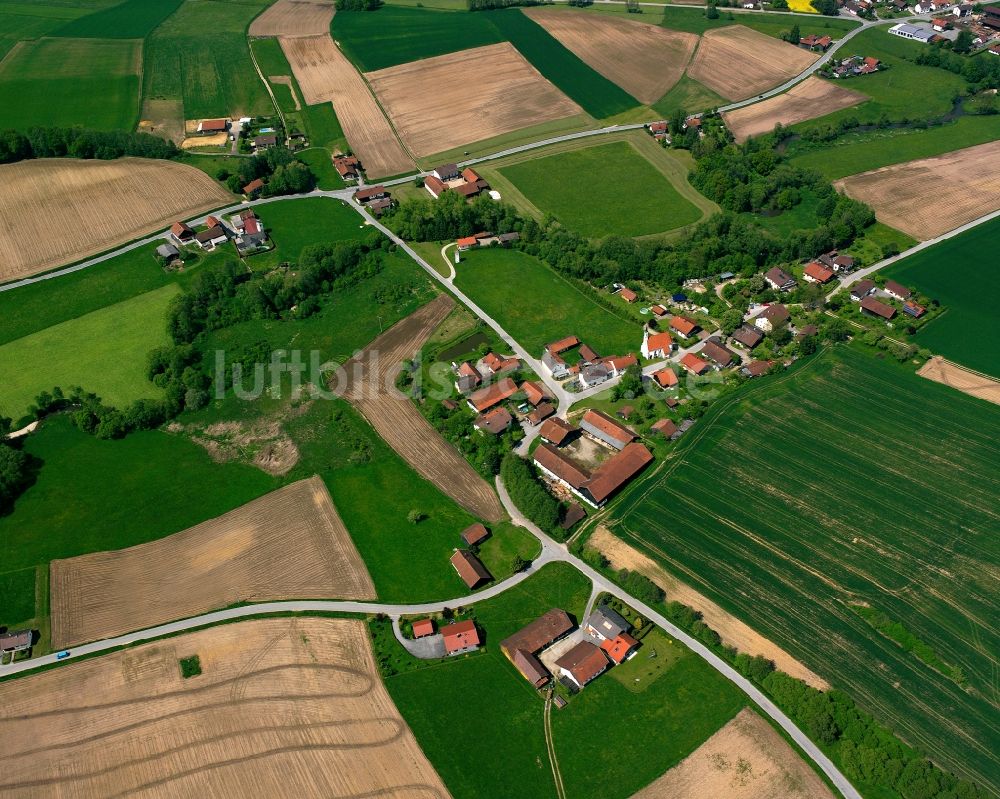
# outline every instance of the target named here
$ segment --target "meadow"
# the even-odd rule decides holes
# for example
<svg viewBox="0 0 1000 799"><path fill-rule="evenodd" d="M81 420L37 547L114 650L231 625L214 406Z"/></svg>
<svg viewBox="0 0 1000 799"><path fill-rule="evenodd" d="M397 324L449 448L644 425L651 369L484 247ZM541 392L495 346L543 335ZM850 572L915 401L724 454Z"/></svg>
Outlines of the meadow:
<svg viewBox="0 0 1000 799"><path fill-rule="evenodd" d="M990 255L1000 234L1000 219L994 219L953 238L910 256L883 270L885 276L914 287L940 302L947 309L945 313L919 331L915 339L917 344L960 364L1000 378L1000 355L991 336L986 332L996 327L996 309L1000 299L1000 268Z"/></svg>
<svg viewBox="0 0 1000 799"><path fill-rule="evenodd" d="M102 4L106 5L114 0L101 0L86 7L79 5L46 4L38 1L35 2L4 0L0 4L0 60L19 41L39 38L67 24L72 20L90 13L98 6Z"/></svg>
<svg viewBox="0 0 1000 799"><path fill-rule="evenodd" d="M676 458L649 479L631 488L615 510L614 531L849 694L910 744L933 756L936 762L995 791L1000 783L1000 755L989 743L998 722L993 654L1000 645L997 596L992 578L1000 552L995 532L1000 521L995 502L1000 482L995 442L1000 434L1000 409L914 375L911 367L888 362L868 350L843 345L717 403L675 450ZM868 604L895 621L928 646L949 669L943 674L868 624L851 606Z"/></svg>
<svg viewBox="0 0 1000 799"><path fill-rule="evenodd" d="M166 310L171 299L179 290L174 286L163 287L31 334L0 347L0 370L5 376L0 392L0 407L6 415L16 419L25 414L37 394L57 386L67 389L79 385L99 395L107 403L121 407L135 399L161 396L161 392L148 381L144 372L145 355L155 347L167 343Z"/></svg>
<svg viewBox="0 0 1000 799"><path fill-rule="evenodd" d="M183 103L182 118L189 119L218 116L240 116L272 113L270 99L255 72L248 48L246 29L251 20L269 4L268 0L241 0L237 3L198 2L187 0L183 5L152 33L146 42L143 95L145 100L165 100Z"/></svg>
<svg viewBox="0 0 1000 799"><path fill-rule="evenodd" d="M154 3L147 0L126 0L126 2L80 17L53 31L50 35L71 38L97 38L144 39L168 17L178 9L184 0L158 0Z"/></svg>
<svg viewBox="0 0 1000 799"><path fill-rule="evenodd" d="M532 354L539 358L545 344L570 335L577 335L603 356L620 355L637 351L641 341L641 327L616 315L597 302L592 289L575 286L534 257L516 250L488 249L463 254L462 262L457 268L456 285L502 325Z"/></svg>
<svg viewBox="0 0 1000 799"><path fill-rule="evenodd" d="M138 119L141 42L117 39L42 39L24 43L0 64L0 105L3 109L3 125L22 130L38 125L79 126L100 130L133 129Z"/></svg>
<svg viewBox="0 0 1000 799"><path fill-rule="evenodd" d="M842 33L857 27L860 23L852 20L824 17L819 15L813 20L793 17L780 13L744 13L721 10L719 18L712 20L706 18L704 10L700 8L688 8L678 5L670 5L664 8L662 18L658 21L662 26L677 30L701 34L709 30L736 24L743 25L768 35L776 37L790 29L793 24L799 23L803 36L811 33L828 34L836 38ZM644 12L642 21L646 21Z"/></svg>
<svg viewBox="0 0 1000 799"><path fill-rule="evenodd" d="M988 115L976 116L966 115L948 124L922 129L913 128L878 130L859 133L849 133L828 144L809 145L802 142L794 142L786 149L791 164L816 171L831 180L916 159L929 157L1000 139L1000 116Z"/></svg>
<svg viewBox="0 0 1000 799"><path fill-rule="evenodd" d="M669 91L652 106L653 110L663 117L668 118L678 110L695 113L711 109L726 104L726 100L694 79L684 74L673 88Z"/></svg>
<svg viewBox="0 0 1000 799"><path fill-rule="evenodd" d="M499 649L499 642L551 608L562 608L579 620L589 592L589 581L568 565L551 563L524 583L473 607L474 616L486 639L486 651L469 657L429 663L411 660L392 638L376 637L378 654L387 653L399 673L384 677L388 691L454 796L528 797L539 799L557 796L543 740L543 698L516 671ZM633 663L621 668L631 674L656 649L657 657L671 663L640 691L628 690L612 671L597 678L561 710L552 709L553 737L567 796L592 795L595 772L601 775L601 797L624 799L654 779L703 742L746 704L742 694L693 654L655 633L650 648L639 652ZM473 740L492 757L478 759L475 768L468 768L468 752L454 744L456 740ZM477 697L475 714L450 698L472 693Z"/></svg>

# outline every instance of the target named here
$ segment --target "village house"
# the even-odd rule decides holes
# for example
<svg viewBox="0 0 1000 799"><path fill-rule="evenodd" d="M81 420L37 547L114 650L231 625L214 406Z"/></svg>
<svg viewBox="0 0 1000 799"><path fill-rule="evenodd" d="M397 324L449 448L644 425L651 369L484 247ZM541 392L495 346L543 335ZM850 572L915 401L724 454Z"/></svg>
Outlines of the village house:
<svg viewBox="0 0 1000 799"><path fill-rule="evenodd" d="M361 168L361 163L358 158L352 155L346 156L337 156L333 158L333 165L336 170L342 179L346 181L351 180L359 180Z"/></svg>
<svg viewBox="0 0 1000 799"><path fill-rule="evenodd" d="M527 420L532 426L536 426L551 416L556 413L556 409L550 402L542 402L527 415Z"/></svg>
<svg viewBox="0 0 1000 799"><path fill-rule="evenodd" d="M834 270L816 261L812 261L804 267L804 281L812 283L826 284L835 277Z"/></svg>
<svg viewBox="0 0 1000 799"><path fill-rule="evenodd" d="M764 277L767 284L774 290L784 292L791 291L797 284L794 278L786 272L778 267L773 267L765 273Z"/></svg>
<svg viewBox="0 0 1000 799"><path fill-rule="evenodd" d="M546 345L542 357L542 362L554 378L559 379L568 375L569 371L566 362L559 354L580 345L580 340L575 336L568 336L568 337Z"/></svg>
<svg viewBox="0 0 1000 799"><path fill-rule="evenodd" d="M815 34L811 34L800 38L799 42L799 46L811 50L818 50L824 52L832 45L832 38L829 36L819 36Z"/></svg>
<svg viewBox="0 0 1000 799"><path fill-rule="evenodd" d="M756 326L751 327L746 325L742 325L730 335L730 341L747 349L751 350L760 344L764 337L763 333Z"/></svg>
<svg viewBox="0 0 1000 799"><path fill-rule="evenodd" d="M567 678L580 690L608 668L609 662L602 649L592 643L585 641L581 641L556 661L555 665L559 670L560 676Z"/></svg>
<svg viewBox="0 0 1000 799"><path fill-rule="evenodd" d="M2 660L2 656L11 655L11 663L18 653L26 651L31 648L33 640L33 632L29 629L15 631L8 631L0 634L0 660Z"/></svg>
<svg viewBox="0 0 1000 799"><path fill-rule="evenodd" d="M893 280L886 280L885 289L886 294L895 299L902 301L908 300L912 295L912 290Z"/></svg>
<svg viewBox="0 0 1000 799"><path fill-rule="evenodd" d="M456 390L463 394L470 392L477 388L482 383L482 377L478 370L470 363L467 361L461 364L457 370L457 379L455 383Z"/></svg>
<svg viewBox="0 0 1000 799"><path fill-rule="evenodd" d="M781 304L773 304L768 306L755 317L753 319L754 325L759 329L767 333L773 332L788 322L790 315L786 307Z"/></svg>
<svg viewBox="0 0 1000 799"><path fill-rule="evenodd" d="M711 364L693 353L686 353L680 360L680 364L689 372L697 376L701 376L711 370Z"/></svg>
<svg viewBox="0 0 1000 799"><path fill-rule="evenodd" d="M669 440L675 440L680 434L678 426L670 419L665 418L657 421L651 427L652 432L656 433L661 435Z"/></svg>
<svg viewBox="0 0 1000 799"><path fill-rule="evenodd" d="M622 450L626 445L635 440L636 434L602 412L589 408L584 414L580 422L580 427L584 432L617 450Z"/></svg>
<svg viewBox="0 0 1000 799"><path fill-rule="evenodd" d="M549 682L552 676L537 656L541 652L574 630L575 625L569 615L561 609L551 609L514 634L500 642L501 651L522 675L536 688L540 688Z"/></svg>
<svg viewBox="0 0 1000 799"><path fill-rule="evenodd" d="M677 375L672 369L666 368L654 372L651 376L652 378L660 388L667 389L675 387L679 384L679 379Z"/></svg>
<svg viewBox="0 0 1000 799"><path fill-rule="evenodd" d="M566 443L578 433L578 428L563 419L557 417L553 417L546 420L539 431L539 435L543 441L553 444L558 447Z"/></svg>
<svg viewBox="0 0 1000 799"><path fill-rule="evenodd" d="M951 21L946 18L936 17L931 20L932 27L934 31L943 32L951 29L952 26Z"/></svg>
<svg viewBox="0 0 1000 799"><path fill-rule="evenodd" d="M156 249L156 255L164 260L168 265L178 258L180 254L179 250L174 245L167 243L159 245Z"/></svg>
<svg viewBox="0 0 1000 799"><path fill-rule="evenodd" d="M446 191L453 191L469 199L474 197L485 191L489 191L490 186L474 169L468 168L460 171L458 165L451 163L436 168L424 178L424 188L435 200Z"/></svg>
<svg viewBox="0 0 1000 799"><path fill-rule="evenodd" d="M264 182L261 178L257 178L244 186L242 190L243 194L249 198L253 198L259 195L265 186Z"/></svg>
<svg viewBox="0 0 1000 799"><path fill-rule="evenodd" d="M724 368L729 366L734 360L738 360L736 355L725 347L709 339L702 347L699 353L717 364L718 368Z"/></svg>
<svg viewBox="0 0 1000 799"><path fill-rule="evenodd" d="M851 301L859 302L873 293L876 289L876 285L872 279L865 279L858 282L851 287L850 294Z"/></svg>
<svg viewBox="0 0 1000 799"><path fill-rule="evenodd" d="M414 639L424 638L434 634L435 630L433 619L428 618L415 621L411 624Z"/></svg>
<svg viewBox="0 0 1000 799"><path fill-rule="evenodd" d="M195 231L186 224L178 220L171 226L169 235L179 244L183 245L191 243L195 238Z"/></svg>
<svg viewBox="0 0 1000 799"><path fill-rule="evenodd" d="M441 627L441 631L446 653L450 656L475 651L481 643L477 629L473 620L465 620Z"/></svg>
<svg viewBox="0 0 1000 799"><path fill-rule="evenodd" d="M215 224L210 226L206 230L198 232L195 236L195 240L203 250L209 251L213 250L218 246L225 243L228 239L226 231L216 219ZM214 217L209 217L209 220L214 220Z"/></svg>
<svg viewBox="0 0 1000 799"><path fill-rule="evenodd" d="M354 201L359 205L366 206L375 201L382 199L387 199L390 195L383 185L377 185L358 189L353 195Z"/></svg>
<svg viewBox="0 0 1000 799"><path fill-rule="evenodd" d="M267 150L277 146L278 142L277 135L273 133L259 135L253 138L253 147L256 152Z"/></svg>
<svg viewBox="0 0 1000 799"><path fill-rule="evenodd" d="M676 315L671 318L668 326L686 339L694 335L700 330L700 326L695 322L683 316Z"/></svg>
<svg viewBox="0 0 1000 799"><path fill-rule="evenodd" d="M469 589L474 589L483 583L491 581L493 577L476 555L467 550L457 549L451 557L450 562Z"/></svg>
<svg viewBox="0 0 1000 799"><path fill-rule="evenodd" d="M526 381L521 384L520 389L525 395L528 402L533 406L537 406L546 399L553 399L546 388L536 381Z"/></svg>
<svg viewBox="0 0 1000 799"><path fill-rule="evenodd" d="M638 360L634 354L619 356L609 356L600 360L601 365L605 366L610 372L612 377L617 377L626 371L629 367L638 365ZM581 346L581 354L583 348Z"/></svg>
<svg viewBox="0 0 1000 799"><path fill-rule="evenodd" d="M222 118L220 119L213 119L201 120L196 127L196 133L203 135L213 135L225 132L229 129L231 122L230 118Z"/></svg>
<svg viewBox="0 0 1000 799"><path fill-rule="evenodd" d="M630 626L622 616L611 608L604 606L599 606L590 615L583 626L585 632L599 641L616 638L620 634L629 630Z"/></svg>
<svg viewBox="0 0 1000 799"><path fill-rule="evenodd" d="M775 362L768 360L754 360L742 367L740 371L745 377L752 378L760 376L767 373L772 367Z"/></svg>
<svg viewBox="0 0 1000 799"><path fill-rule="evenodd" d="M475 523L462 531L460 535L467 546L471 547L479 545L490 536L490 531L481 523Z"/></svg>
<svg viewBox="0 0 1000 799"><path fill-rule="evenodd" d="M902 307L905 314L918 319L926 313L926 309L922 306L912 301L905 301Z"/></svg>
<svg viewBox="0 0 1000 799"><path fill-rule="evenodd" d="M659 304L654 304L649 307L650 313L657 317L661 317L667 313L667 309L663 306Z"/></svg>
<svg viewBox="0 0 1000 799"><path fill-rule="evenodd" d="M473 425L477 430L496 436L500 435L510 429L513 422L513 417L504 407L500 406L492 409L476 418Z"/></svg>
<svg viewBox="0 0 1000 799"><path fill-rule="evenodd" d="M510 378L504 378L496 383L478 390L468 396L467 402L470 408L478 413L483 413L488 410L513 396L518 391L517 384Z"/></svg>
<svg viewBox="0 0 1000 799"><path fill-rule="evenodd" d="M267 240L267 235L259 219L252 209L246 209L230 218L233 229L237 232L236 245L238 249L242 251L263 246Z"/></svg>
<svg viewBox="0 0 1000 799"><path fill-rule="evenodd" d="M662 358L668 357L675 347L673 338L669 332L660 332L650 335L649 327L645 327L643 333L643 339L640 350L643 357L647 359Z"/></svg>
<svg viewBox="0 0 1000 799"><path fill-rule="evenodd" d="M961 19L966 18L972 15L974 6L974 3L970 2L962 2L953 7L950 12L955 17Z"/></svg>
<svg viewBox="0 0 1000 799"><path fill-rule="evenodd" d="M606 381L612 377L611 371L608 367L601 363L595 364L585 364L580 368L578 377L579 383L582 389L587 389L600 384Z"/></svg>
<svg viewBox="0 0 1000 799"><path fill-rule="evenodd" d="M860 300L860 305L862 312L867 314L887 321L892 319L896 314L896 309L870 296L867 296Z"/></svg>
<svg viewBox="0 0 1000 799"><path fill-rule="evenodd" d="M626 303L633 303L637 301L638 297L637 293L630 289L623 286L619 291L619 295Z"/></svg>
<svg viewBox="0 0 1000 799"><path fill-rule="evenodd" d="M835 250L819 256L816 260L821 264L831 269L838 274L845 274L853 271L855 264L855 260L852 256L842 255Z"/></svg>
<svg viewBox="0 0 1000 799"><path fill-rule="evenodd" d="M502 357L491 351L486 354L480 361L479 364L488 375L496 375L515 370L520 368L520 360L516 357Z"/></svg>
<svg viewBox="0 0 1000 799"><path fill-rule="evenodd" d="M591 475L551 445L542 442L534 451L534 463L544 473L570 490L587 504L599 509L618 490L626 484L652 461L652 455L642 444L634 443L628 444L623 450L607 460Z"/></svg>

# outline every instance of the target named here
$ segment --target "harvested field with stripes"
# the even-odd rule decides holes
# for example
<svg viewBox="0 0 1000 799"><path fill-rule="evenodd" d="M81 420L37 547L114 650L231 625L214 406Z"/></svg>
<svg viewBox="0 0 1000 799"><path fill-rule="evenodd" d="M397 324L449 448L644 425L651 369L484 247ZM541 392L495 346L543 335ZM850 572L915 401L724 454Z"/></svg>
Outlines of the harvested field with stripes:
<svg viewBox="0 0 1000 799"><path fill-rule="evenodd" d="M759 103L723 113L722 116L737 142L741 143L749 137L770 133L777 123L788 126L805 121L865 102L870 97L831 82L811 76L787 92Z"/></svg>
<svg viewBox="0 0 1000 799"><path fill-rule="evenodd" d="M552 7L527 9L523 12L541 25L555 38L595 70L647 105L655 103L679 81L698 43L697 35L605 15L587 14Z"/></svg>
<svg viewBox="0 0 1000 799"><path fill-rule="evenodd" d="M995 403L1000 405L1000 381L982 374L962 367L938 356L929 359L918 372L920 376L951 387L966 394Z"/></svg>
<svg viewBox="0 0 1000 799"><path fill-rule="evenodd" d="M0 166L0 184L5 188L0 197L0 254L0 282L21 278L79 260L164 228L177 219L186 219L233 201L234 197L200 169L172 162L138 158L125 158L112 161L68 159L36 159Z"/></svg>
<svg viewBox="0 0 1000 799"><path fill-rule="evenodd" d="M847 177L836 182L835 186L850 196L868 203L875 211L879 220L919 240L928 240L959 227L980 217L1000 209L1000 173L983 165L997 163L1000 158L1000 141L994 141L933 157L911 161Z"/></svg>
<svg viewBox="0 0 1000 799"><path fill-rule="evenodd" d="M342 619L272 618L224 625L147 644L0 685L0 793L14 799L41 795L183 797L203 796L388 797L395 799L446 799L449 795L380 681L363 621ZM197 656L201 674L183 678L179 660Z"/></svg>
<svg viewBox="0 0 1000 799"><path fill-rule="evenodd" d="M411 467L472 514L486 521L498 521L506 516L493 489L469 464L430 424L407 397L395 389L395 378L404 360L415 358L428 338L453 309L454 301L448 294L441 295L398 323L373 341L364 351L344 365L341 377L345 376L344 395L361 413L381 436Z"/></svg>
<svg viewBox="0 0 1000 799"><path fill-rule="evenodd" d="M96 553L51 562L52 646L59 648L109 637L225 607L238 602L299 598L375 599L375 590L367 570L320 477L312 477L274 491L224 515L168 537L122 550Z"/></svg>
<svg viewBox="0 0 1000 799"><path fill-rule="evenodd" d="M818 59L816 54L741 25L732 25L707 31L703 36L687 74L722 96L733 101L743 100L773 88L792 78Z"/></svg>
<svg viewBox="0 0 1000 799"><path fill-rule="evenodd" d="M379 106L365 81L327 34L313 36L281 37L280 44L302 92L304 102L308 105L332 102L343 131L355 153L361 160L370 178L391 176L415 169L415 163L401 145L392 126Z"/></svg>
<svg viewBox="0 0 1000 799"><path fill-rule="evenodd" d="M330 25L335 13L334 0L279 0L252 21L248 32L251 37L268 37L283 36L288 37L322 35L329 35Z"/></svg>
<svg viewBox="0 0 1000 799"><path fill-rule="evenodd" d="M855 699L908 742L932 756L939 764L996 792L1000 786L1000 753L991 743L1000 724L996 653L1000 650L1000 594L996 586L1000 556L1000 409L914 375L911 366L887 362L868 351L842 345L715 405L681 443L673 460L629 493L615 510L614 531L690 586L722 605ZM863 619L857 608L865 606L893 621L925 646L910 651Z"/></svg>
<svg viewBox="0 0 1000 799"><path fill-rule="evenodd" d="M491 138L534 125L580 114L583 110L541 75L510 43L505 42L413 62L369 73L366 77L405 143L418 158L467 144Z"/></svg>

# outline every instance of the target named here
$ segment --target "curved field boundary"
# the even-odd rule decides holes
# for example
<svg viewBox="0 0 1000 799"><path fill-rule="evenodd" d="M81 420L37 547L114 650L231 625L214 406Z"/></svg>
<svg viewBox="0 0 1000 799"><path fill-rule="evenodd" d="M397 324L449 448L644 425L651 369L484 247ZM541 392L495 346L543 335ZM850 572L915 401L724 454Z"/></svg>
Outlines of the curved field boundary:
<svg viewBox="0 0 1000 799"><path fill-rule="evenodd" d="M364 623L353 619L259 619L208 629L141 646L0 687L0 698L7 712L0 719L0 792L13 797L65 792L82 795L226 796L387 797L394 799L445 799L449 796L379 679ZM177 659L198 654L202 674L183 679Z"/></svg>
<svg viewBox="0 0 1000 799"><path fill-rule="evenodd" d="M448 295L442 294L376 338L363 352L343 365L340 376L346 376L345 396L362 414L380 435L411 467L478 518L495 522L504 518L505 514L493 489L417 410L410 399L395 389L395 379L404 361L414 357L434 330L452 310L455 301Z"/></svg>
<svg viewBox="0 0 1000 799"><path fill-rule="evenodd" d="M321 480L317 476L279 489L224 515L168 537L122 550L96 553L51 562L52 641L55 648L114 636L243 601L337 595L350 599L375 598L373 583Z"/></svg>

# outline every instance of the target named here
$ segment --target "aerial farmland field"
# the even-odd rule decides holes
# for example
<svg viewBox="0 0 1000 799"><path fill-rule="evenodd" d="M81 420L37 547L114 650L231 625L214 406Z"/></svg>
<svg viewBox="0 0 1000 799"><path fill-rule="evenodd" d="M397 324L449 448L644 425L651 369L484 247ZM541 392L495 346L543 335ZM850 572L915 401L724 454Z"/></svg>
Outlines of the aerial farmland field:
<svg viewBox="0 0 1000 799"><path fill-rule="evenodd" d="M999 555L996 533L1000 519L995 499L1000 486L996 441L1000 435L1000 408L915 376L907 367L890 364L864 350L839 347L713 407L677 452L677 457L625 497L615 511L614 531L786 649L939 763L994 790L1000 785L1000 754L988 743L998 723L993 654L1000 644L998 600L992 571ZM882 614L923 645L910 652L866 622L858 608Z"/></svg>
<svg viewBox="0 0 1000 799"><path fill-rule="evenodd" d="M53 31L51 35L72 38L98 38L143 39L167 18L178 9L184 0L159 0L153 3L148 0L125 0L127 1L80 17Z"/></svg>
<svg viewBox="0 0 1000 799"><path fill-rule="evenodd" d="M0 104L3 108L3 123L5 127L25 130L33 126L79 126L102 130L132 129L138 121L142 42L130 39L80 39L44 38L20 43L0 63Z"/></svg>
<svg viewBox="0 0 1000 799"><path fill-rule="evenodd" d="M915 287L941 302L948 309L944 314L919 331L916 338L917 343L955 362L1000 378L1000 355L990 336L983 333L996 325L996 310L1000 297L1000 269L988 253L992 252L1000 235L1000 219L994 219L953 238L894 263L883 272L886 276Z"/></svg>

